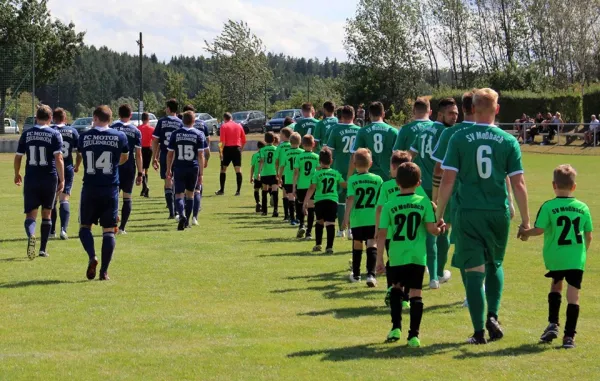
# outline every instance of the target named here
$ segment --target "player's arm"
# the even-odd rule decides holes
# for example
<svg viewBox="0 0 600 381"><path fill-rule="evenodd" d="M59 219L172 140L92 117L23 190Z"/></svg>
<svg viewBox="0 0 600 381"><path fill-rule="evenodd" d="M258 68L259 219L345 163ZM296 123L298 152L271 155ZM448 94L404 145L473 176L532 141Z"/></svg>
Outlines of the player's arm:
<svg viewBox="0 0 600 381"><path fill-rule="evenodd" d="M63 156L61 151L59 151L54 153L56 169L57 170L58 180L57 192L61 193L64 188L64 163Z"/></svg>
<svg viewBox="0 0 600 381"><path fill-rule="evenodd" d="M74 172L76 173L78 172L80 167L83 160L83 158L80 152L78 150L76 158L76 163L74 168Z"/></svg>
<svg viewBox="0 0 600 381"><path fill-rule="evenodd" d="M505 180L506 184L506 187L508 195L509 207L510 215L511 219L514 218L515 213L514 202L510 178L507 176Z"/></svg>
<svg viewBox="0 0 600 381"><path fill-rule="evenodd" d="M343 181L339 183L339 186L345 189L347 188L347 182L345 181Z"/></svg>
<svg viewBox="0 0 600 381"><path fill-rule="evenodd" d="M540 236L544 234L544 229L535 227L533 228L525 229L521 227L519 230L519 233L520 237L528 238L529 237Z"/></svg>
<svg viewBox="0 0 600 381"><path fill-rule="evenodd" d="M593 234L590 230L589 232L585 232L584 235L585 243L586 247L586 251L588 251L590 247L593 238Z"/></svg>
<svg viewBox="0 0 600 381"><path fill-rule="evenodd" d="M346 200L346 209L343 222L343 226L342 227L344 231L347 227L349 223L350 217L354 203L354 196L348 196Z"/></svg>
<svg viewBox="0 0 600 381"><path fill-rule="evenodd" d="M353 154L350 158L350 160L348 168L347 178L349 178L354 174L355 168Z"/></svg>
<svg viewBox="0 0 600 381"><path fill-rule="evenodd" d="M457 174L457 170L444 170L441 182L439 189L436 215L436 219L439 221L443 219L444 213L452 192L453 187L456 180Z"/></svg>
<svg viewBox="0 0 600 381"><path fill-rule="evenodd" d="M159 142L158 138L153 136L152 145L152 159L153 167L156 171L158 168L158 160L159 146Z"/></svg>
<svg viewBox="0 0 600 381"><path fill-rule="evenodd" d="M441 233L441 229L435 224L437 223L426 223L426 227L428 232L431 234L436 236L440 234Z"/></svg>
<svg viewBox="0 0 600 381"><path fill-rule="evenodd" d="M528 193L523 173L518 173L510 177L510 180L512 187L514 195L521 217L522 222L521 225L524 229L528 229L530 225L529 211L528 206Z"/></svg>
<svg viewBox="0 0 600 381"><path fill-rule="evenodd" d="M441 166L441 163L436 161L436 163L434 167L432 183L432 201L436 203L438 198L440 183L441 185L441 180L444 173L444 171Z"/></svg>
<svg viewBox="0 0 600 381"><path fill-rule="evenodd" d="M170 149L168 149L167 156L167 166L166 173L167 177L171 177L172 175L172 167L174 159L174 150Z"/></svg>
<svg viewBox="0 0 600 381"><path fill-rule="evenodd" d="M198 181L199 185L203 185L203 181L204 163L205 165L204 158L204 153L205 149L204 148L200 148L199 150L198 148L198 158L199 168Z"/></svg>
<svg viewBox="0 0 600 381"><path fill-rule="evenodd" d="M299 168L295 168L294 170L293 183L293 192L296 193L297 186L299 175Z"/></svg>
<svg viewBox="0 0 600 381"><path fill-rule="evenodd" d="M143 176L144 168L143 170L142 150L141 146L136 146L135 149L135 158L136 166L137 170L136 183L137 186L141 185Z"/></svg>
<svg viewBox="0 0 600 381"><path fill-rule="evenodd" d="M252 160L250 169L250 173L249 177L250 179L250 183L253 184L254 182L254 171L255 167L254 160Z"/></svg>
<svg viewBox="0 0 600 381"><path fill-rule="evenodd" d="M127 151L126 153L122 153L120 157L119 165L122 165L126 163L129 157L129 153Z"/></svg>
<svg viewBox="0 0 600 381"><path fill-rule="evenodd" d="M258 178L260 179L264 164L264 160L261 156L259 164Z"/></svg>
<svg viewBox="0 0 600 381"><path fill-rule="evenodd" d="M380 274L385 272L384 257L384 251L386 247L387 231L388 231L387 227L385 228L378 229L376 234L377 246L376 274Z"/></svg>
<svg viewBox="0 0 600 381"><path fill-rule="evenodd" d="M22 163L23 154L19 153L18 152L15 156L14 161L14 183L19 187L22 183L22 177L20 173L20 170Z"/></svg>

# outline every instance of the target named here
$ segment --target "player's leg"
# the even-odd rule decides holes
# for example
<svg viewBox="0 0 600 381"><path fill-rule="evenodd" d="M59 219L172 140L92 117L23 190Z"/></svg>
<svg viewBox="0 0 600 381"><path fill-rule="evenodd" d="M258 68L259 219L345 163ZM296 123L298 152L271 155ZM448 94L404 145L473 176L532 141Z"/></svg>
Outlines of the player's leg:
<svg viewBox="0 0 600 381"><path fill-rule="evenodd" d="M503 336L503 332L498 322L499 309L504 286L504 274L503 267L501 263L497 265L488 263L486 265L485 292L488 310L486 324L490 337L492 341L501 339Z"/></svg>
<svg viewBox="0 0 600 381"><path fill-rule="evenodd" d="M372 238L366 240L367 244L366 245L366 258L367 280L367 285L370 287L377 287L376 274L377 248L376 244L375 235L375 227L373 226L371 227L366 227L365 229ZM362 238L368 238L367 236Z"/></svg>
<svg viewBox="0 0 600 381"><path fill-rule="evenodd" d="M255 208L255 212L258 213L262 211L261 201L260 197L261 197L262 184L258 179L254 179L254 197L256 206Z"/></svg>
<svg viewBox="0 0 600 381"><path fill-rule="evenodd" d="M325 229L324 210L323 205L325 203L322 201L315 203L314 209L317 221L315 227L315 245L312 252L318 252L322 251L322 242L324 230ZM308 238L308 233L307 236Z"/></svg>
<svg viewBox="0 0 600 381"><path fill-rule="evenodd" d="M194 196L198 180L198 176L199 170L192 170L186 175L185 194L185 223L186 227L190 226L191 219L194 206Z"/></svg>
<svg viewBox="0 0 600 381"><path fill-rule="evenodd" d="M315 210L314 193L313 196L309 202L308 205L307 224L305 239L308 240L312 240L312 231L314 223L315 215Z"/></svg>
<svg viewBox="0 0 600 381"><path fill-rule="evenodd" d="M267 216L268 210L267 202L268 200L268 196L270 188L270 183L268 184L265 182L269 182L267 177L263 178L262 179L262 196L261 200L262 212L262 216Z"/></svg>
<svg viewBox="0 0 600 381"><path fill-rule="evenodd" d="M410 281L405 283L410 290L409 294L410 310L410 329L408 333L408 347L420 347L420 341L419 337L420 327L422 319L424 307L422 299L422 286L425 270L425 266L414 265L410 265L411 269Z"/></svg>
<svg viewBox="0 0 600 381"><path fill-rule="evenodd" d="M576 329L580 310L579 301L579 292L581 285L583 275L583 271L579 270L567 270L566 280L568 284L567 293L567 298L568 304L567 309L564 335L563 342L563 348L570 349L575 347L575 342L574 338L576 333Z"/></svg>
<svg viewBox="0 0 600 381"><path fill-rule="evenodd" d="M148 176L148 170L150 166L152 156L152 152L151 148L143 147L142 150L143 172L142 185L142 190L140 196L149 197Z"/></svg>
<svg viewBox="0 0 600 381"><path fill-rule="evenodd" d="M172 179L166 177L166 155L161 154L160 159L160 175L164 182L164 192L166 204L169 212L169 219L173 219L175 216L174 212L173 191L173 186Z"/></svg>
<svg viewBox="0 0 600 381"><path fill-rule="evenodd" d="M278 197L279 191L279 187L275 177L275 184L271 185L271 194L273 198L273 213L272 217L279 217L278 210L278 204L279 200Z"/></svg>
<svg viewBox="0 0 600 381"><path fill-rule="evenodd" d="M338 225L338 232L337 236L342 238L345 234L345 231L341 228L344 221L345 214L346 208L346 192L347 192L345 188L339 187L338 191L339 199L337 206L337 212L336 210ZM348 229L348 233L352 230Z"/></svg>
<svg viewBox="0 0 600 381"><path fill-rule="evenodd" d="M440 285L449 281L451 277L451 272L448 270L444 270L447 262L450 245L449 233L447 229L446 231L438 236L436 241L437 257L437 274Z"/></svg>
<svg viewBox="0 0 600 381"><path fill-rule="evenodd" d="M296 205L295 203L296 210L296 214L298 219L299 225L298 233L297 234L297 238L304 238L306 232L305 219L305 215L303 209L303 204L306 194L306 190L298 189L296 191Z"/></svg>
<svg viewBox="0 0 600 381"><path fill-rule="evenodd" d="M224 195L224 192L226 180L226 172L228 167L231 163L231 158L229 152L228 147L224 147L223 150L223 160L221 161L220 178L220 189L214 193L217 195Z"/></svg>
<svg viewBox="0 0 600 381"><path fill-rule="evenodd" d="M81 193L80 201L79 216L80 226L78 235L81 243L88 256L88 264L86 272L86 276L89 281L95 278L98 261L95 250L94 238L91 230L91 226L97 223L101 211L92 191L84 186Z"/></svg>
<svg viewBox="0 0 600 381"><path fill-rule="evenodd" d="M194 196L193 215L193 219L192 224L195 226L199 225L198 224L198 215L201 208L202 195L203 191L203 186L199 184L197 184L195 189Z"/></svg>
<svg viewBox="0 0 600 381"><path fill-rule="evenodd" d="M51 216L51 225L50 238L55 238L56 236L56 230L58 215L57 206L58 202L55 202L52 209ZM58 196L56 199L58 200Z"/></svg>
<svg viewBox="0 0 600 381"><path fill-rule="evenodd" d="M45 184L51 191L45 191L42 189L38 189L41 193L42 220L40 238L40 244L39 257L48 257L47 249L47 245L52 227L51 215L53 207L56 203L56 189L58 180L57 179L52 182Z"/></svg>
<svg viewBox="0 0 600 381"><path fill-rule="evenodd" d="M121 217L119 229L118 234L126 234L126 230L125 230L127 223L132 211L132 194L123 192L123 203L121 213Z"/></svg>
<svg viewBox="0 0 600 381"><path fill-rule="evenodd" d="M284 183L285 185L285 178L283 175L282 180L282 188L281 186L282 192L282 204L284 211L284 222L290 221L289 220L289 200L288 198L286 189Z"/></svg>
<svg viewBox="0 0 600 381"><path fill-rule="evenodd" d="M293 193L293 186L291 185L284 185L284 188L286 192L287 208L287 213L290 220L290 222L291 226L295 226L298 224L296 220L295 207L295 196Z"/></svg>
<svg viewBox="0 0 600 381"><path fill-rule="evenodd" d="M551 283L550 291L548 295L548 325L541 336L539 341L543 342L550 343L559 336L559 319L562 296L563 282L563 276L556 272L549 272L545 277L552 278Z"/></svg>
<svg viewBox="0 0 600 381"><path fill-rule="evenodd" d="M437 267L438 269L437 260L437 237L427 233L426 243L427 259L427 266L430 278L429 285L430 289L439 289L439 281L437 273Z"/></svg>
<svg viewBox="0 0 600 381"><path fill-rule="evenodd" d="M185 184L185 180L186 172L182 171L177 171L174 176L175 194L175 209L176 213L180 216L178 223L178 230L181 231L185 230L185 201L184 203L186 187Z"/></svg>
<svg viewBox="0 0 600 381"><path fill-rule="evenodd" d="M61 225L60 238L63 240L69 239L68 238L67 232L70 219L70 197L73 183L74 179L74 173L73 168L68 169L70 170L65 169L65 185L63 191L59 196L59 214Z"/></svg>
<svg viewBox="0 0 600 381"><path fill-rule="evenodd" d="M234 147L232 150L233 159L232 160L235 169L236 175L236 186L237 184L236 196L239 196L243 182L243 176L241 171L242 161L242 154L241 147Z"/></svg>
<svg viewBox="0 0 600 381"><path fill-rule="evenodd" d="M352 262L352 270L349 276L349 280L353 283L361 281L361 264L362 260L363 246L362 235L357 231L361 228L353 228L353 239Z"/></svg>
<svg viewBox="0 0 600 381"><path fill-rule="evenodd" d="M117 187L113 189L106 190L100 203L104 207L100 219L100 225L103 229L103 236L101 258L101 265L99 279L102 280L109 280L108 269L112 259L116 245L114 230L117 225L118 213L118 203L119 191Z"/></svg>
<svg viewBox="0 0 600 381"><path fill-rule="evenodd" d="M390 266L388 272L390 275L392 285L390 289L390 299L389 297L390 312L392 323L392 328L388 334L386 341L389 342L396 342L401 338L402 322L402 315L403 287L402 282L403 266Z"/></svg>

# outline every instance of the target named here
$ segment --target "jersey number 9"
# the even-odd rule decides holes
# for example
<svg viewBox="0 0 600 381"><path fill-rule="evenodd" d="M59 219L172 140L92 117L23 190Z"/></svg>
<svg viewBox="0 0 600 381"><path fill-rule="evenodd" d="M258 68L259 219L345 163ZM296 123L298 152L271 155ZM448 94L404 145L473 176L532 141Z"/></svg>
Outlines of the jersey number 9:
<svg viewBox="0 0 600 381"><path fill-rule="evenodd" d="M312 168L312 162L307 161L306 163L305 161L304 170L305 170L304 173L305 176L309 176L311 174Z"/></svg>

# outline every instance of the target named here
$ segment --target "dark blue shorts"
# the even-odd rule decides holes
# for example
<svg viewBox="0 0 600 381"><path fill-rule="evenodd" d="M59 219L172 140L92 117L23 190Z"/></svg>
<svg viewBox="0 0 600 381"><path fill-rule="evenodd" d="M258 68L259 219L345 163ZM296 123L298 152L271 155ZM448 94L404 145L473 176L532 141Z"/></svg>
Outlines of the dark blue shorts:
<svg viewBox="0 0 600 381"><path fill-rule="evenodd" d="M166 179L167 163L167 154L161 152L159 161L160 163L160 176L162 180Z"/></svg>
<svg viewBox="0 0 600 381"><path fill-rule="evenodd" d="M74 170L72 166L68 167L64 167L64 189L62 193L68 195L70 195L74 180Z"/></svg>
<svg viewBox="0 0 600 381"><path fill-rule="evenodd" d="M125 193L132 193L135 181L136 173L129 168L119 167L119 190L121 190Z"/></svg>
<svg viewBox="0 0 600 381"><path fill-rule="evenodd" d="M92 226L90 225L98 224L104 228L113 228L117 226L119 186L101 187L87 187L84 185L81 192L80 209L80 213L79 220L81 225Z"/></svg>
<svg viewBox="0 0 600 381"><path fill-rule="evenodd" d="M24 198L24 213L28 213L39 208L40 206L44 209L53 209L55 203L57 184L58 186L58 179L50 177L45 179L34 179L36 180L25 179L23 192Z"/></svg>
<svg viewBox="0 0 600 381"><path fill-rule="evenodd" d="M198 182L198 178L199 168L191 168L181 169L179 168L174 171L174 185L176 194L184 193L186 191L194 191Z"/></svg>

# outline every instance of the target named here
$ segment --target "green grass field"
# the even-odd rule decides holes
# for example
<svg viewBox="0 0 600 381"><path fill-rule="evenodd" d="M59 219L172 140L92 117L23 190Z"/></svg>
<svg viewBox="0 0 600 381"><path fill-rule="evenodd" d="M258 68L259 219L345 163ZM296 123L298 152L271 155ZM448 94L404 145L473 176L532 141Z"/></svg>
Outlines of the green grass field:
<svg viewBox="0 0 600 381"><path fill-rule="evenodd" d="M3 222L0 234L0 380L379 380L517 380L600 379L600 330L599 244L593 242L584 279L576 350L567 351L536 343L546 325L549 282L545 277L541 253L542 239L523 243L511 237L506 264L506 286L500 318L507 332L504 340L477 348L462 343L472 333L468 311L461 307L464 295L457 270L449 284L436 291L424 290L425 309L421 333L422 349L408 349L404 339L396 344L383 344L390 325L388 310L383 304L384 287L369 290L365 284L348 284L346 270L351 253L348 240L336 239L334 256L310 254L313 243L295 241L295 230L276 219L255 216L252 188L246 178L242 197L233 198L235 177L230 171L225 197L211 196L218 187L218 162L213 160L205 178L205 194L199 227L178 233L175 223L168 220L158 176L151 174L151 199L136 198L127 236L119 236L108 282L85 280L87 257L78 239L49 242L50 258L26 259L21 190L13 185L12 155L0 155L0 196ZM588 203L599 223L596 161L588 157L528 154L524 155L532 218L543 201L552 197L551 170L558 164L569 162L579 170L577 196ZM78 174L73 191L71 237L77 236L77 209L81 179ZM561 318L564 323L566 300L562 303ZM246 176L250 153L245 153Z"/></svg>

